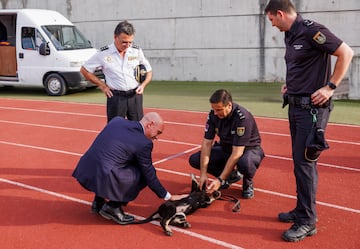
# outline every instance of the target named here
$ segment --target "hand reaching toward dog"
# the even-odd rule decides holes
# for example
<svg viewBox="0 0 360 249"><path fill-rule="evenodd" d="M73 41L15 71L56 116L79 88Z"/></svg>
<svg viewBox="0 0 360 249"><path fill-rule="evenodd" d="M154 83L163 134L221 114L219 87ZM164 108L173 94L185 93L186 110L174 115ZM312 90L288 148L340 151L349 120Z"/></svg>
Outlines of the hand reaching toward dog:
<svg viewBox="0 0 360 249"><path fill-rule="evenodd" d="M207 187L207 191L205 191L209 194L212 194L213 192L218 190L220 188L221 184L219 180L216 179Z"/></svg>

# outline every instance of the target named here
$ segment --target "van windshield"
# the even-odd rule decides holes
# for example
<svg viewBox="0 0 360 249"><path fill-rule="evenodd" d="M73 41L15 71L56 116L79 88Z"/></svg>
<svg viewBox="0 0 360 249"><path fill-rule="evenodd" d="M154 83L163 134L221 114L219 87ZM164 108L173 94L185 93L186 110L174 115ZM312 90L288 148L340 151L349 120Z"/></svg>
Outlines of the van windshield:
<svg viewBox="0 0 360 249"><path fill-rule="evenodd" d="M46 26L42 26L42 28L49 38L57 50L70 50L81 49L92 48L91 44L78 29L74 26L53 25L50 25Z"/></svg>

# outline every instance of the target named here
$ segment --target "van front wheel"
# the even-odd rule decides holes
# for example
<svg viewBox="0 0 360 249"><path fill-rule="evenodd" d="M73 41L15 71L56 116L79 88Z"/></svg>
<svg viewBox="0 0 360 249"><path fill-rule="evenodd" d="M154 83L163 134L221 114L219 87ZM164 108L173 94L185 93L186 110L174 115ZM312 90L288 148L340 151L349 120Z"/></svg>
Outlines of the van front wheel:
<svg viewBox="0 0 360 249"><path fill-rule="evenodd" d="M65 81L60 75L53 73L54 74L49 74L46 78L44 83L45 89L48 95L53 96L58 96L65 95L67 91L67 87Z"/></svg>

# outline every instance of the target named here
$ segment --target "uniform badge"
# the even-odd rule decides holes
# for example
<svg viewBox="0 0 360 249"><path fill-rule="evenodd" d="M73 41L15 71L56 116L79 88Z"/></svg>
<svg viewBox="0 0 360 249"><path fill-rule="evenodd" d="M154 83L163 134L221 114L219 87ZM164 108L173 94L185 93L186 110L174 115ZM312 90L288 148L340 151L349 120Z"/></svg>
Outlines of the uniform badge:
<svg viewBox="0 0 360 249"><path fill-rule="evenodd" d="M112 57L110 56L106 56L105 59L106 62L108 63L112 63Z"/></svg>
<svg viewBox="0 0 360 249"><path fill-rule="evenodd" d="M237 128L236 132L238 136L243 136L245 132L245 127L237 127Z"/></svg>
<svg viewBox="0 0 360 249"><path fill-rule="evenodd" d="M326 41L326 36L322 33L319 31L314 35L313 40L314 40L319 44L324 44Z"/></svg>

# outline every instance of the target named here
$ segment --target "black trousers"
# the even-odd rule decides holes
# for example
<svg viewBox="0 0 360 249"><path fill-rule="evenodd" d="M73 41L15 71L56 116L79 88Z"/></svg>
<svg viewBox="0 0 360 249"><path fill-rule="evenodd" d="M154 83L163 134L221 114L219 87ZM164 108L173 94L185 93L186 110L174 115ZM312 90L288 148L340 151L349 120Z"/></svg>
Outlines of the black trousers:
<svg viewBox="0 0 360 249"><path fill-rule="evenodd" d="M109 98L107 98L107 120L108 122L113 118L117 116L125 117L129 120L133 120L138 121L143 117L143 95L141 94L137 94L135 93L130 95L126 95L115 92L113 92L113 97Z"/></svg>
<svg viewBox="0 0 360 249"><path fill-rule="evenodd" d="M291 104L289 104L288 115L290 127L292 150L292 154L294 165L294 173L296 180L297 202L295 210L297 218L296 223L301 224L315 224L317 215L316 210L316 196L318 185L317 161L311 162L305 159L305 154L306 140L313 126L313 116L311 113L311 109L307 109ZM316 108L318 113L316 118L320 127L325 130L329 119L329 116L333 106L332 103L328 106L323 108Z"/></svg>
<svg viewBox="0 0 360 249"><path fill-rule="evenodd" d="M237 169L243 176L243 187L249 186L252 182L256 172L261 162L265 155L263 149L259 146L251 148L246 148L243 154L237 163ZM216 144L212 147L209 162L207 172L215 177L219 176L222 172L229 157L230 157L230 153L223 150L220 144ZM200 158L201 150L189 156L189 163L193 168L200 169Z"/></svg>

